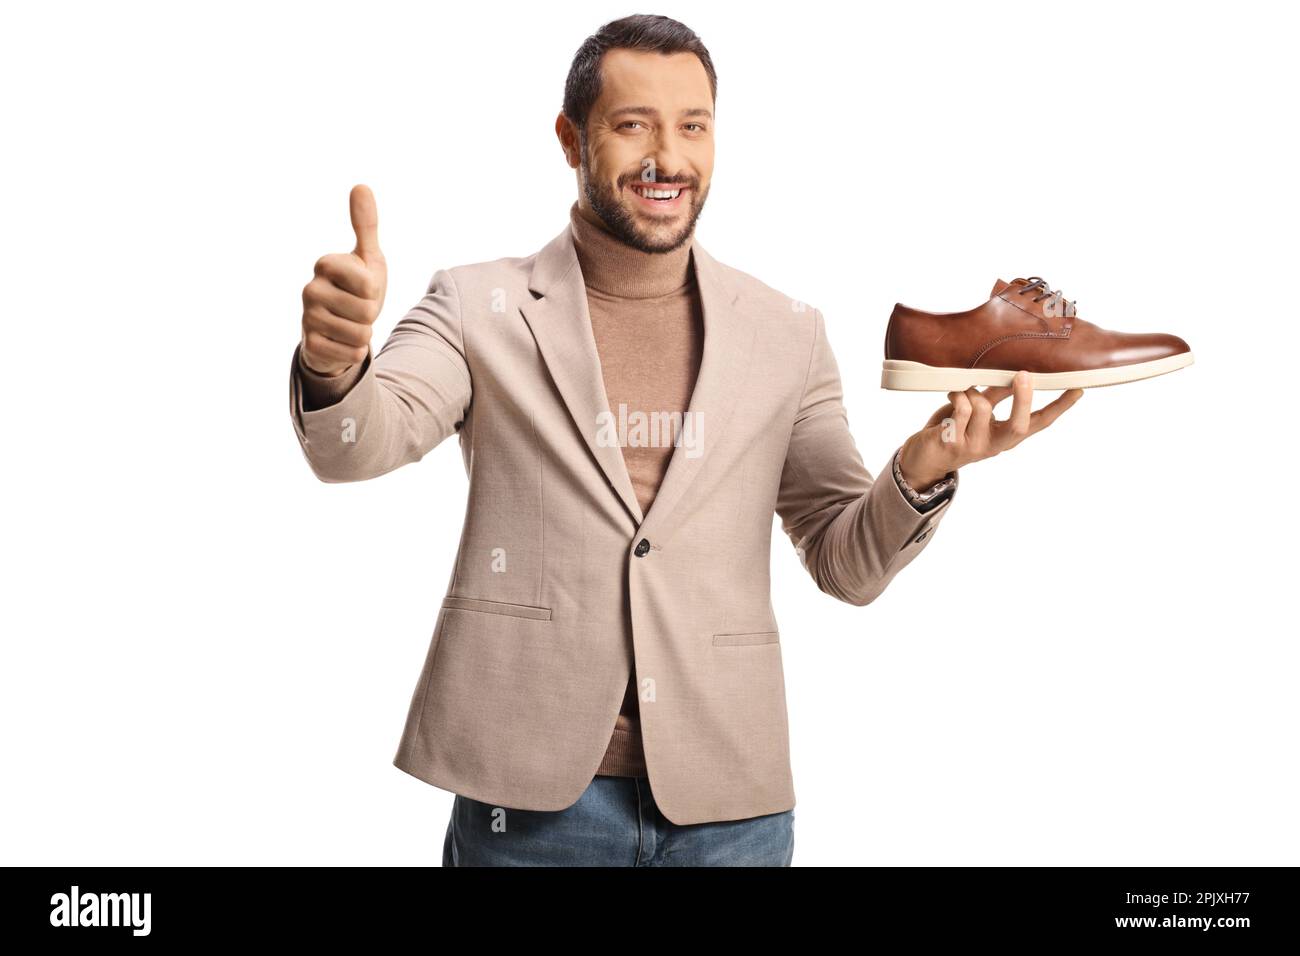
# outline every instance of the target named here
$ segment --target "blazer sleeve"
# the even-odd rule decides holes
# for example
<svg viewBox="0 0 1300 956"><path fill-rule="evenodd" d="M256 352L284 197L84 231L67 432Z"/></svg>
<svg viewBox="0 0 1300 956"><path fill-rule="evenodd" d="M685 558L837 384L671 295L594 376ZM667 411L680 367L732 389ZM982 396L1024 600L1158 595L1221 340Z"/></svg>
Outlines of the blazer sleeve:
<svg viewBox="0 0 1300 956"><path fill-rule="evenodd" d="M838 368L826 336L822 313L814 308L815 331L803 391L791 432L775 508L806 569L822 591L846 603L861 606L872 602L888 584L927 545L956 495L955 485L942 503L923 514L913 507L892 476L893 451L876 479L865 467L849 429Z"/></svg>
<svg viewBox="0 0 1300 956"><path fill-rule="evenodd" d="M290 413L298 440L313 473L324 482L352 482L375 477L417 460L462 426L469 412L472 394L470 370L465 350L460 295L450 270L438 270L430 281L425 296L398 322L380 351L363 359L360 376L338 396L314 387L307 402L304 395L305 376L299 362L300 343L294 352L290 376ZM322 407L315 407L323 395L338 399Z"/></svg>

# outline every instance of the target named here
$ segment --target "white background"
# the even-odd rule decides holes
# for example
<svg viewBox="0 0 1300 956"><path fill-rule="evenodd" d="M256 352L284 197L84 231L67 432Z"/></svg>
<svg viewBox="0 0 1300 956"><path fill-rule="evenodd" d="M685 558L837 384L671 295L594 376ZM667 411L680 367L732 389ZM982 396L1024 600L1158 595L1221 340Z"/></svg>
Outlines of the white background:
<svg viewBox="0 0 1300 956"><path fill-rule="evenodd" d="M714 256L825 312L858 445L873 474L941 397L879 389L884 325L895 301L940 312L978 305L996 280L1042 274L1093 322L1122 331L1170 331L1190 341L1197 363L1170 376L1090 392L1055 426L1001 457L964 468L959 496L927 551L866 609L840 604L816 590L778 526L773 537L773 597L783 634L797 800L795 864L1298 864L1294 540L1297 203L1294 27L1277 4L862 4L661 5L702 35L719 69L717 168L698 236ZM572 53L601 23L636 11L612 4L138 4L33 4L6 12L4 206L0 251L5 276L3 657L0 678L2 862L14 864L438 864L451 797L391 765L458 540L466 483L455 441L385 478L346 486L319 484L303 459L288 418L288 377L304 286L319 255L352 249L347 192L359 181L374 189L391 280L377 346L441 267L535 252L563 227L577 188L552 131Z"/></svg>

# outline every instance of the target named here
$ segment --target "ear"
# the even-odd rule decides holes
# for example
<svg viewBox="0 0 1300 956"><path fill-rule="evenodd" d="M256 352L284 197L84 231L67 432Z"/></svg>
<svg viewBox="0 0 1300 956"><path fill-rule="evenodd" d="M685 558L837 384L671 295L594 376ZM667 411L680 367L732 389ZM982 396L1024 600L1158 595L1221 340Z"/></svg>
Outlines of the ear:
<svg viewBox="0 0 1300 956"><path fill-rule="evenodd" d="M581 164L580 141L576 127L562 110L556 117L555 128L557 136L564 151L567 164L574 169L578 169Z"/></svg>

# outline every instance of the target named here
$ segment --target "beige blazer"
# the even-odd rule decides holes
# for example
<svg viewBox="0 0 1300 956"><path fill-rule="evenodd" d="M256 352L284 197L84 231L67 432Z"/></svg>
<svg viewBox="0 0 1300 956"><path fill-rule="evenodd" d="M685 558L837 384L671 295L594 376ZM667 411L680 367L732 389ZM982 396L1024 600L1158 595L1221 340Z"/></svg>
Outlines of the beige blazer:
<svg viewBox="0 0 1300 956"><path fill-rule="evenodd" d="M609 410L569 225L535 255L440 269L347 394L331 407L305 411L294 353L290 416L312 472L324 482L364 481L416 460L457 432L468 477L467 507L457 555L393 764L439 788L502 807L554 811L573 805L590 783L605 753L632 668L637 677L644 751L652 793L665 816L677 825L730 820L788 810L794 806L780 632L768 594L774 511L819 589L843 601L865 606L927 545L955 496L924 515L903 497L886 462L875 481L856 450L841 401L841 384L821 313L716 260L694 239L691 246L706 327L702 363L691 402L694 449L679 443L650 511L642 515L618 445L600 434Z"/></svg>

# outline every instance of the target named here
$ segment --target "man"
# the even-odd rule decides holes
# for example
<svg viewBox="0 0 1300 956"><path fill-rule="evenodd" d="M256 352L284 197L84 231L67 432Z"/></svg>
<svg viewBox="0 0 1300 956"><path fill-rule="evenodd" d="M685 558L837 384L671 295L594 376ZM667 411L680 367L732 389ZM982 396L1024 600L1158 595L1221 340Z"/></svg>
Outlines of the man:
<svg viewBox="0 0 1300 956"><path fill-rule="evenodd" d="M373 357L369 341L387 289L373 194L361 185L350 194L356 250L322 258L304 291L303 336L292 363L291 400L295 428L313 472L324 481L362 481L416 460L457 431L471 487L458 556L393 763L420 779L457 794L444 843L444 865L789 865L793 848L793 794L778 627L770 605L768 554L774 510L819 589L845 602L865 606L927 545L955 493L960 466L998 453L1050 423L1080 396L1076 389L1032 415L1030 382L958 393L892 455L878 480L867 471L848 431L838 373L821 313L712 258L693 236L713 174L716 77L709 53L692 30L663 16L632 16L606 25L582 45L572 64L555 130L579 188L567 227L536 255L443 269ZM1014 393L1010 419L995 421L992 406Z"/></svg>

